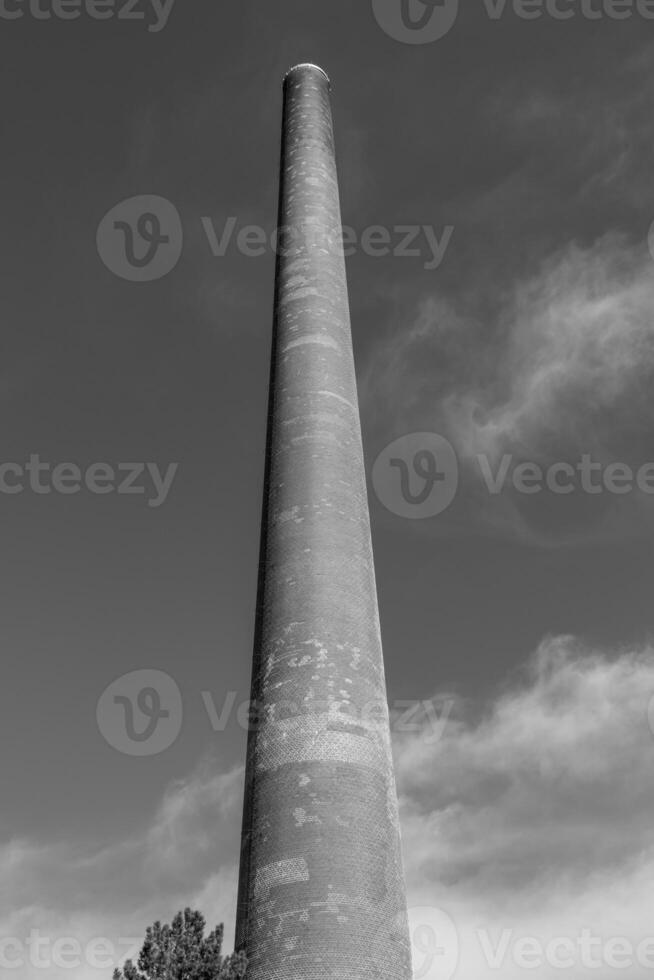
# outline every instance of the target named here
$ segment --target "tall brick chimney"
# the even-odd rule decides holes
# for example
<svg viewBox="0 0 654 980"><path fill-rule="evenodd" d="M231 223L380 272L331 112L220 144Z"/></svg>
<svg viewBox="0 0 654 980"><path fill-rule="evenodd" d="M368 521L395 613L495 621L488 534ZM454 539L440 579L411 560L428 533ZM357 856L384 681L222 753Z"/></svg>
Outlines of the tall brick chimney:
<svg viewBox="0 0 654 980"><path fill-rule="evenodd" d="M325 72L313 64L300 64L285 76L279 221L282 232L278 250L258 601L252 683L256 717L249 734L237 922L237 946L249 954L248 980L411 980L410 948L388 716L344 260L338 243L341 221L328 81Z"/></svg>

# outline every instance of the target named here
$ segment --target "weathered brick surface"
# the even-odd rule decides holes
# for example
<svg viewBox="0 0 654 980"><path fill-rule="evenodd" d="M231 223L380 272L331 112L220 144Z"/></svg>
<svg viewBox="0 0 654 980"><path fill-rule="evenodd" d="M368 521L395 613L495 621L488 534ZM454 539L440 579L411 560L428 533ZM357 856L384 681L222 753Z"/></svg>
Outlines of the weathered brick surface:
<svg viewBox="0 0 654 980"><path fill-rule="evenodd" d="M391 758L388 716L344 263L328 234L341 226L328 79L314 66L299 66L286 75L279 224L292 232L284 236L277 269L266 480L252 694L259 711L249 736L236 944L248 951L251 980L409 980L411 971L397 804Z"/></svg>

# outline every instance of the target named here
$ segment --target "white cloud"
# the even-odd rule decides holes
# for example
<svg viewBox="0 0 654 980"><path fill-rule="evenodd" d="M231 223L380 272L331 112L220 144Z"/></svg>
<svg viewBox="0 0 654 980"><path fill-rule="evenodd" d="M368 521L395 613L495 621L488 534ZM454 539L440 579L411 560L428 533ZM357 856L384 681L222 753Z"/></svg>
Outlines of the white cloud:
<svg viewBox="0 0 654 980"><path fill-rule="evenodd" d="M546 639L523 672L483 705L456 704L437 742L430 715L425 714L425 731L395 732L395 751L410 906L445 910L458 930L461 959L455 979L518 978L526 972L517 962L521 939L529 937L543 946L561 936L577 941L587 932L605 945L590 952L611 954L610 939L624 936L635 947L654 932L650 912L654 895L654 739L648 723L648 703L654 692L654 650L593 652L569 637ZM211 925L223 920L227 928L226 950L232 946L242 782L242 770L222 774L207 765L170 787L147 829L129 840L85 855L70 846L39 846L19 841L0 849L0 876L5 888L0 899L0 935L27 939L34 928L51 940L72 936L86 952L92 937L108 937L124 960L128 949L118 946L119 937L141 937L146 926L188 904L202 909ZM550 966L528 971L543 980L563 975L583 978L585 973L578 950L574 970L557 970ZM108 974L83 965L60 973L71 980L87 980ZM484 936L491 952L501 941L502 969L492 969L483 954ZM14 976L34 980L47 974L28 965ZM608 980L616 970L606 966L588 972L599 980ZM619 972L628 980L646 975L636 964Z"/></svg>
<svg viewBox="0 0 654 980"><path fill-rule="evenodd" d="M568 637L544 641L523 681L502 692L477 720L467 719L461 705L436 745L416 732L396 740L397 770L402 803L404 845L411 905L440 907L452 917L459 932L461 959L458 976L481 978L498 974L483 956L479 930L486 931L496 945L503 932L511 937L500 975L511 980L526 973L512 958L517 939L530 936L544 947L560 936L578 940L586 930L605 944L614 937L625 937L634 945L633 966L620 972L630 980L651 973L635 962L637 945L654 934L650 912L654 895L654 831L650 817L654 806L654 742L647 718L648 701L654 693L654 651L622 652L612 658L588 651ZM544 961L543 968L527 971L540 978L587 975L578 949L574 969L558 970ZM588 972L600 980L612 977L616 970L605 965Z"/></svg>
<svg viewBox="0 0 654 980"><path fill-rule="evenodd" d="M222 921L226 926L225 951L230 951L233 938L234 902L243 775L241 768L223 774L203 765L187 779L175 782L168 789L149 826L142 834L96 851L82 851L69 844L39 845L26 841L14 841L0 848L0 877L4 885L0 897L0 940L15 939L19 945L0 948L10 962L20 958L22 966L6 973L22 980L33 980L53 975L79 980L111 976L113 967L121 964L130 953L137 952L146 927L157 919L168 921L177 910L188 905L204 910L210 928ZM95 968L88 963L98 936L110 941L115 954L111 967ZM66 963L79 961L79 967L58 967L55 943L68 938L79 945L80 952L71 951ZM27 944L33 929L46 941L37 952ZM49 967L35 965L36 954ZM100 962L109 962L105 951Z"/></svg>

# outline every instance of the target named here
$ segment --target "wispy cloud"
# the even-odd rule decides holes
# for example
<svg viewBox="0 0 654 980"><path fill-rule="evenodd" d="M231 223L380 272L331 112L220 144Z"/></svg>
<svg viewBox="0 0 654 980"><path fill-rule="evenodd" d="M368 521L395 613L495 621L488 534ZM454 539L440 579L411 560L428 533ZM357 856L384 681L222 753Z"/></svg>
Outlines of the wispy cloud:
<svg viewBox="0 0 654 980"><path fill-rule="evenodd" d="M639 465L652 460L649 436L654 420L650 393L654 373L654 266L645 241L632 243L617 235L606 235L588 248L572 244L548 258L532 275L516 282L507 293L469 296L465 306L439 296L424 301L414 318L378 347L368 365L361 388L378 438L412 431L434 430L450 438L471 480L480 479L480 467L472 465L480 453L493 463L508 453L525 460L548 463L589 454L602 461L618 460ZM524 533L526 517L514 506L502 521L502 528ZM497 521L497 509L480 508L476 511L485 521Z"/></svg>

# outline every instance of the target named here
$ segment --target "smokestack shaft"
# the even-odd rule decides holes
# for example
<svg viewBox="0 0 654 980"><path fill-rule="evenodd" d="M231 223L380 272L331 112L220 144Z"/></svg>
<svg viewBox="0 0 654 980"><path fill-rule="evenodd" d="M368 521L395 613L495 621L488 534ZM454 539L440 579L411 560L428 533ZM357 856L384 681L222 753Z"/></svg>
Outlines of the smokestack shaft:
<svg viewBox="0 0 654 980"><path fill-rule="evenodd" d="M291 70L285 79L279 222L281 233L277 269L260 574L252 684L256 718L249 735L237 923L237 947L246 949L250 962L248 980L409 980L411 973L397 806L390 748L390 737L344 259L339 244L341 221L328 81L322 70L306 64Z"/></svg>

